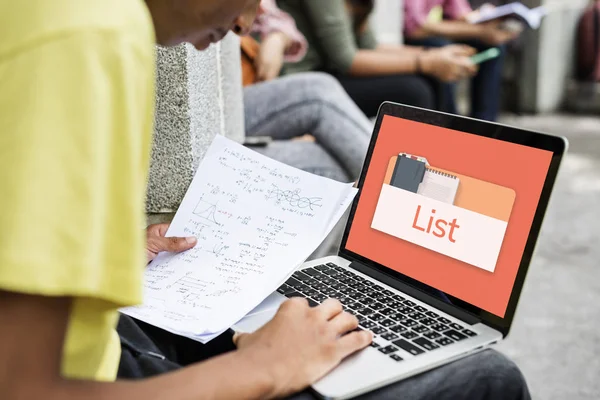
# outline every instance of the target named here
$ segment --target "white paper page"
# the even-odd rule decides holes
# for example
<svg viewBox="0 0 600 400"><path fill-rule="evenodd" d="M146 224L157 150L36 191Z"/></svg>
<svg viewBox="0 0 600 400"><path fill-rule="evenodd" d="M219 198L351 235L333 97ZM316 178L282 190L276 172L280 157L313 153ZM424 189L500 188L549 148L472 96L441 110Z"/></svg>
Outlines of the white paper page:
<svg viewBox="0 0 600 400"><path fill-rule="evenodd" d="M339 211L340 198L348 195L348 185L301 171L265 157L223 137L217 136L201 164L168 232L169 236L197 236L199 241L195 248L181 254L160 254L146 270L144 305L123 309L124 313L170 331L186 335L200 336L219 332L231 326L273 291L292 271L308 257L324 237L326 231L332 223L332 215Z"/></svg>
<svg viewBox="0 0 600 400"><path fill-rule="evenodd" d="M343 196L343 198L338 209L335 213L327 229L319 243L320 244L331 232L349 207L358 191L358 189L354 188L352 183L348 184L347 194ZM274 291L264 299L244 316L238 323L243 320L243 318L257 312L265 312L279 306L270 299ZM221 334L228 329L219 332L200 335L190 335L189 338L203 343L207 343ZM283 278L276 286L276 288L280 286L299 268L301 267L305 260L303 262L291 270L288 275ZM231 327L235 330L235 324Z"/></svg>
<svg viewBox="0 0 600 400"><path fill-rule="evenodd" d="M343 216L344 214L352 203L355 197L358 192L358 189L354 187L354 183L348 183L346 193L343 194L338 208L333 215L326 230L326 237L330 233Z"/></svg>
<svg viewBox="0 0 600 400"><path fill-rule="evenodd" d="M426 170L423 179L418 188L417 194L440 201L451 204L453 205L459 184L459 179L438 174L429 170Z"/></svg>
<svg viewBox="0 0 600 400"><path fill-rule="evenodd" d="M331 220L329 221L329 225L315 248L325 240L325 239L331 232L335 226L340 220L354 199L359 189L354 188L352 184L348 184L347 193L343 195L343 197L340 202L339 208L334 213ZM284 283L298 268L300 268L306 259L305 259L292 270L280 283L277 287Z"/></svg>
<svg viewBox="0 0 600 400"><path fill-rule="evenodd" d="M543 6L531 9L518 2L511 3L495 7L486 8L480 12L473 13L469 19L471 23L477 24L512 15L517 15L527 22L527 23L531 28L536 29L540 26L542 18L546 15L548 10Z"/></svg>
<svg viewBox="0 0 600 400"><path fill-rule="evenodd" d="M354 189L353 184L349 184L349 188L348 193L341 202L339 208L331 222L327 230L327 234L322 238L324 239L330 233L349 207L358 191L355 187ZM265 299L257 306L246 315L243 317L245 318L256 313L269 311L274 308L279 307L279 303L272 300L272 296L271 295ZM297 269L296 267L285 280L281 282L279 286L285 282L294 272L302 266L302 264L300 264ZM236 324L232 328L236 331L236 325L245 319L236 322Z"/></svg>

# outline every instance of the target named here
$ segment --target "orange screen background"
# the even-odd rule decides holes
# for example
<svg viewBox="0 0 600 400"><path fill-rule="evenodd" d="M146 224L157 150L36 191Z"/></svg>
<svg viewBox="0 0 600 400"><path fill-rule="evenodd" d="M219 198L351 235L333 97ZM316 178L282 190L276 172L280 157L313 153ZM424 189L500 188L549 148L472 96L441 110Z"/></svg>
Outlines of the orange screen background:
<svg viewBox="0 0 600 400"><path fill-rule="evenodd" d="M346 246L351 251L472 304L500 317L504 316L552 156L550 152L389 116L384 116ZM433 167L441 168L514 189L516 198L494 274L489 272L370 228L390 158L404 152L425 157Z"/></svg>

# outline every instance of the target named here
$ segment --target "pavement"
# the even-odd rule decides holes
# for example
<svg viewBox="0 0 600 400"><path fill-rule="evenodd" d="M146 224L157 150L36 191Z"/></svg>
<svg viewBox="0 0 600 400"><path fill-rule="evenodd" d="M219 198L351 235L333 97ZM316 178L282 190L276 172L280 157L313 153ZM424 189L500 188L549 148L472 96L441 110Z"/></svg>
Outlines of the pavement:
<svg viewBox="0 0 600 400"><path fill-rule="evenodd" d="M507 340L497 347L513 359L521 368L528 382L534 399L600 399L600 389L600 243L600 117L570 115L506 116L501 119L503 123L565 136L570 142L569 152L564 160L546 216L534 259L528 274L512 329Z"/></svg>

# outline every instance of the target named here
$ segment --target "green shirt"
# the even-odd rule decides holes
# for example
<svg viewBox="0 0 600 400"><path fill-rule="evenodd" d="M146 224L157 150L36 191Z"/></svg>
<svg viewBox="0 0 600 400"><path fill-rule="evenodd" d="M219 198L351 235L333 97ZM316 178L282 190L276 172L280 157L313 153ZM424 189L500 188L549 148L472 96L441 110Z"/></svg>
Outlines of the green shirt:
<svg viewBox="0 0 600 400"><path fill-rule="evenodd" d="M347 73L351 66L357 51L361 49L374 49L378 43L369 27L361 34L357 35L353 28L353 19L346 7L344 0L278 0L277 4L283 10L292 15L296 22L298 28L305 36L309 45L308 51L304 59L296 63L289 63L284 66L283 74L300 72L324 70L334 73L343 74Z"/></svg>

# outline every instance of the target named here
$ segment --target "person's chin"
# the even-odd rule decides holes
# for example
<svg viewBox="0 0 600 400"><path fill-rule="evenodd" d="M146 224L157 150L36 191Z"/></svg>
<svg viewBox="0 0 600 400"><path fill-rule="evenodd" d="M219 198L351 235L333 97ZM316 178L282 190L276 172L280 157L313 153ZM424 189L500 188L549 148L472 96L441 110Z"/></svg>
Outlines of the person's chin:
<svg viewBox="0 0 600 400"><path fill-rule="evenodd" d="M209 47L212 43L217 43L221 40L223 39L224 35L223 35L219 33L211 33L206 37L193 41L193 43L194 47L198 50L204 50Z"/></svg>
<svg viewBox="0 0 600 400"><path fill-rule="evenodd" d="M211 40L204 40L200 41L197 41L193 43L193 45L196 49L200 51L205 50L209 47L212 42Z"/></svg>

